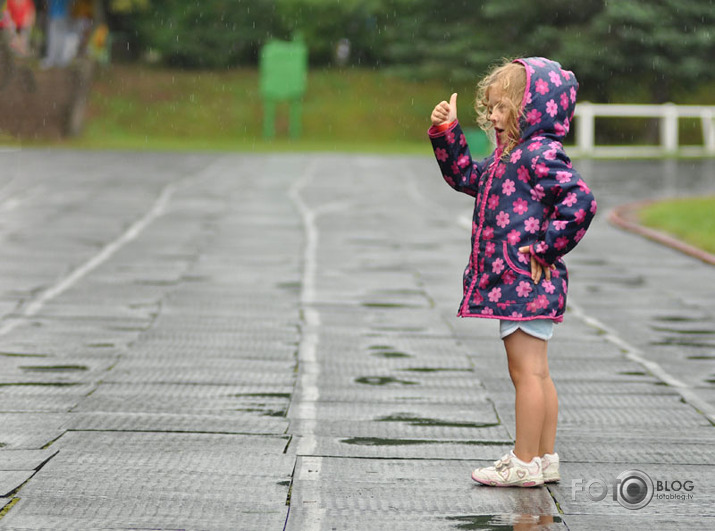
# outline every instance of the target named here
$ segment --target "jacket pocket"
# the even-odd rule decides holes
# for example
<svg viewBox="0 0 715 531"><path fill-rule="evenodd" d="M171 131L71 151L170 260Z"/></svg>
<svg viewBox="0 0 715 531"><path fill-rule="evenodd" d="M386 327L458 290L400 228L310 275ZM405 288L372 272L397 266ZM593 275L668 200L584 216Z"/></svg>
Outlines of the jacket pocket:
<svg viewBox="0 0 715 531"><path fill-rule="evenodd" d="M531 272L524 269L516 266L515 263L510 256L510 252L512 248L517 249L513 246L509 246L507 241L503 241L503 255L506 262L509 267L515 272L519 274L524 275L531 277Z"/></svg>

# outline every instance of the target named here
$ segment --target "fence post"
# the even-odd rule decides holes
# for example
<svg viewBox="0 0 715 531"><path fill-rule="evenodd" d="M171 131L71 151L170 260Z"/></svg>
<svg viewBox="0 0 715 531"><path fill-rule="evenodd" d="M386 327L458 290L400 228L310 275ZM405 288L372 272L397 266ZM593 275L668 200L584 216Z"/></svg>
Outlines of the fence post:
<svg viewBox="0 0 715 531"><path fill-rule="evenodd" d="M711 154L715 154L715 113L710 109L705 109L701 111L701 120L703 140L706 153Z"/></svg>
<svg viewBox="0 0 715 531"><path fill-rule="evenodd" d="M577 136L577 143L579 150L582 155L592 155L594 149L594 145L595 133L594 135L595 123L594 111L591 102L581 102L578 107Z"/></svg>
<svg viewBox="0 0 715 531"><path fill-rule="evenodd" d="M677 106L672 103L663 104L663 112L661 120L661 145L666 154L672 154L677 152L678 148L678 113Z"/></svg>

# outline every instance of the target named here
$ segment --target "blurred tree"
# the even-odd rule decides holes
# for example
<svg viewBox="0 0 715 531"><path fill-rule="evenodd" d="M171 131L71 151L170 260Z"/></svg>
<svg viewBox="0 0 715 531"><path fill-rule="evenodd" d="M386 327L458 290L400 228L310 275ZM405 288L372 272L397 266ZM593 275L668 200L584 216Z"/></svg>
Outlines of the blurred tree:
<svg viewBox="0 0 715 531"><path fill-rule="evenodd" d="M715 77L710 61L715 54L713 0L508 0L244 0L99 0L122 31L131 35L138 47L153 50L167 65L213 68L256 63L259 48L270 38L288 39L300 33L308 45L312 65L331 64L339 40L350 39L352 64L377 67L388 66L413 78L439 77L457 83L476 80L491 63L505 56L546 55L577 71L584 96L595 101L646 99L663 102Z"/></svg>
<svg viewBox="0 0 715 531"><path fill-rule="evenodd" d="M560 61L577 72L585 96L596 101L606 101L610 98L627 100L629 95L661 103L672 98L675 91L682 93L695 88L700 82L714 80L715 72L709 64L715 53L713 0L631 0L627 1L583 0L576 3L569 0L428 0L421 2L406 0L385 0L380 26L386 34L383 40L385 60L413 77L441 77L454 81L476 79L489 64L505 56L544 55Z"/></svg>
<svg viewBox="0 0 715 531"><path fill-rule="evenodd" d="M498 53L500 44L491 40L491 35L483 22L482 11L484 0L428 0L417 2L410 0L384 0L379 20L379 28L381 33L384 59L390 67L414 79L440 77L448 81L461 82L474 79Z"/></svg>
<svg viewBox="0 0 715 531"><path fill-rule="evenodd" d="M715 80L711 63L715 53L715 20L712 0L631 0L627 2L603 2L603 8L596 13L582 33L561 44L562 55L572 64L578 64L583 82L595 84L601 94L600 101L609 97L624 100L622 92L635 85L645 88L647 97L653 102L660 103L671 100L675 93L685 93L695 90L700 83Z"/></svg>
<svg viewBox="0 0 715 531"><path fill-rule="evenodd" d="M336 48L341 39L349 39L351 53L349 63L363 65L379 65L381 57L381 46L379 32L377 26L377 17L385 0L277 0L277 10L282 33L287 36L299 35L304 39L310 50L310 59L313 64L326 65L334 62Z"/></svg>
<svg viewBox="0 0 715 531"><path fill-rule="evenodd" d="M136 14L134 20L139 43L160 56L163 62L170 65L191 68L220 68L247 62L255 62L260 45L271 36L275 26L275 0L214 0L207 2L180 0L154 0L150 9Z"/></svg>

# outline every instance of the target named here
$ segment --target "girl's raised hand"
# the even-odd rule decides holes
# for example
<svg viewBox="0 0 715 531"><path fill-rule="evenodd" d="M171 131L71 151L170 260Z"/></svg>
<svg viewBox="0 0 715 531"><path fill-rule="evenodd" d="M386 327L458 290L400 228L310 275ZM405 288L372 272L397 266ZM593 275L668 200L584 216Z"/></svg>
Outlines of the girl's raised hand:
<svg viewBox="0 0 715 531"><path fill-rule="evenodd" d="M453 93L449 102L443 101L436 105L431 115L431 119L432 125L436 126L453 122L453 121L457 120L457 93Z"/></svg>

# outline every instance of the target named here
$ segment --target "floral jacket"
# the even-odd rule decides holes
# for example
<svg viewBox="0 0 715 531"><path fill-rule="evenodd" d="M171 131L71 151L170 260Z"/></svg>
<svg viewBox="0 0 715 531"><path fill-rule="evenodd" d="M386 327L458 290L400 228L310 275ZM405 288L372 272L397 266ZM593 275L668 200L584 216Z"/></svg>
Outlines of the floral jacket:
<svg viewBox="0 0 715 531"><path fill-rule="evenodd" d="M463 298L458 316L519 320L548 319L563 321L568 285L567 270L562 258L583 238L596 211L596 201L588 186L574 169L560 142L568 132L575 107L578 84L573 73L562 69L559 63L543 58L526 58L516 60L526 67L527 80L520 126L521 140L502 161L503 146L498 145L494 153L482 161L473 162L466 140L457 121L444 131L432 126L428 132L444 180L454 189L475 197L471 239L472 251L463 278ZM535 286L530 273L530 256L517 250L528 245L532 255L544 266L555 265L551 280L542 279Z"/></svg>

